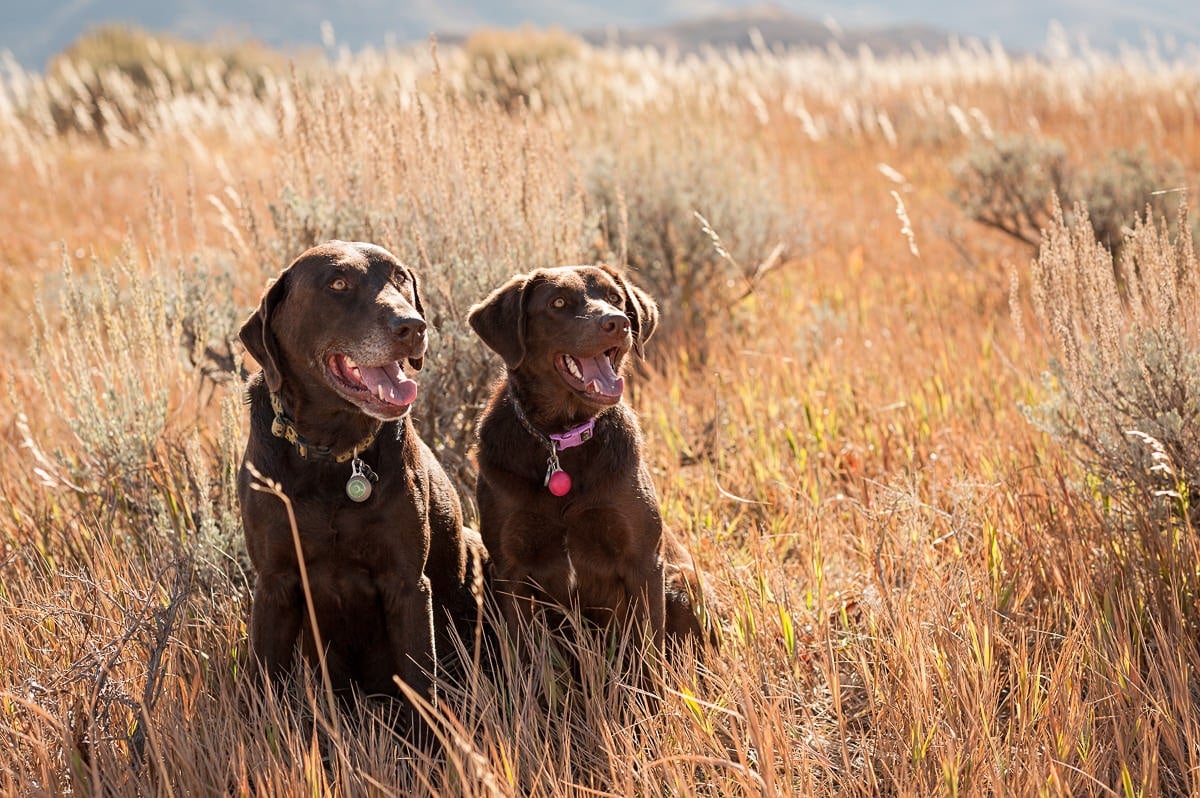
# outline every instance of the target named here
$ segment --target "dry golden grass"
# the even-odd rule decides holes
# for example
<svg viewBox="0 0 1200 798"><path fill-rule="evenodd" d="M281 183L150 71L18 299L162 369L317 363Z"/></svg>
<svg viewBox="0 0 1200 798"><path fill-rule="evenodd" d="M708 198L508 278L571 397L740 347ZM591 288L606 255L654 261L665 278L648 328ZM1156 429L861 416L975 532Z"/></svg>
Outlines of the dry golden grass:
<svg viewBox="0 0 1200 798"><path fill-rule="evenodd" d="M581 48L540 76L538 110L502 112L462 97L477 76L461 51L441 52L436 77L428 53L375 53L328 65L321 77L273 76L262 98L236 94L187 114L188 93L166 93L136 116L159 122L109 139L49 132L38 120L38 91L8 88L0 112L0 195L8 222L0 253L5 373L0 575L0 790L6 794L667 795L1188 795L1200 790L1198 546L1191 528L1113 509L1079 458L1028 421L1022 407L1039 405L1054 338L1036 330L1027 268L1036 253L970 223L950 201L950 165L974 137L1041 130L1068 143L1074 158L1142 142L1197 169L1200 78L1170 66L1071 59L1048 66L976 50L886 62L826 55L731 55L690 62ZM715 319L702 343L686 329L652 342L654 366L633 381L665 517L721 586L731 608L721 649L665 668L657 708L618 680L600 643L581 652L585 684L573 685L549 644L528 668L504 659L499 679L446 688L434 721L446 743L437 756L408 749L371 707L329 707L318 683L302 683L278 700L243 680L249 578L230 483L244 435L236 379L219 368L229 330L307 235L369 234L418 265L440 327L429 378L462 398L466 416L426 431L466 485L462 434L484 380L485 358L462 329L461 312L508 272L562 259L618 257L637 231L605 237L583 179L594 154L625 140L645 165L718 176L694 197L740 197L715 230L741 269L712 268L703 302ZM754 272L773 236L787 235L787 217L804 221L781 266ZM695 151L715 158L713 139L740 170L695 168ZM616 170L624 196L664 184ZM668 223L667 236L704 235ZM663 305L667 317L695 309Z"/></svg>

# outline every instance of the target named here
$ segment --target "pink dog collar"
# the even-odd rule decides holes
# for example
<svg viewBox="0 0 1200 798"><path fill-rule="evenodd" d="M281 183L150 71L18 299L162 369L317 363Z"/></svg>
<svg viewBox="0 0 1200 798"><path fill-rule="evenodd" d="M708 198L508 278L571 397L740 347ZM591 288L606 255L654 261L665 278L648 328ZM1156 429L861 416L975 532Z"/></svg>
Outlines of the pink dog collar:
<svg viewBox="0 0 1200 798"><path fill-rule="evenodd" d="M559 451L581 445L591 439L594 434L595 416L581 425L566 432L555 434L545 434L535 428L528 419L509 382L507 389L512 408L518 420L529 433L549 449L547 468L543 482L544 486L555 496L561 497L572 491L572 478L561 466L558 456Z"/></svg>
<svg viewBox="0 0 1200 798"><path fill-rule="evenodd" d="M583 424L564 433L552 434L547 435L556 445L556 449L560 451L581 445L592 438L596 419L592 418Z"/></svg>

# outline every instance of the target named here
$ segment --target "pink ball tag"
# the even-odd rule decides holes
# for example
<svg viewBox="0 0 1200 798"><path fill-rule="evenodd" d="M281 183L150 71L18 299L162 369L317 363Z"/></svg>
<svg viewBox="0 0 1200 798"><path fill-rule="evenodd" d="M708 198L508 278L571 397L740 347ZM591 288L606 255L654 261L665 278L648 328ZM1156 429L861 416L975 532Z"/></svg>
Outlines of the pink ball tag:
<svg viewBox="0 0 1200 798"><path fill-rule="evenodd" d="M571 490L572 484L569 474L562 470L558 470L551 474L547 484L550 491L553 495L560 497L565 495Z"/></svg>

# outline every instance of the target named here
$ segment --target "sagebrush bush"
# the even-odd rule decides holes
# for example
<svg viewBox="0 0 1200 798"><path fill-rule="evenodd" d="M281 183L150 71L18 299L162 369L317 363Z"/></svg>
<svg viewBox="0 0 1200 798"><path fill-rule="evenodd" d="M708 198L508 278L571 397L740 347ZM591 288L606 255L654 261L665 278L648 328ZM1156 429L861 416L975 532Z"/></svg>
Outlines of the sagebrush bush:
<svg viewBox="0 0 1200 798"><path fill-rule="evenodd" d="M769 149L732 119L709 120L703 136L696 137L692 126L677 123L695 110L684 106L672 108L669 115L649 113L627 126L616 126L587 154L588 194L600 213L593 258L628 264L665 309L660 336L667 343L703 355L710 331L728 324L739 300L755 290L758 279L801 249L807 238L804 212L784 201L763 201L783 194L780 173Z"/></svg>
<svg viewBox="0 0 1200 798"><path fill-rule="evenodd" d="M123 143L160 124L156 111L169 99L192 96L199 102L228 107L231 98L263 99L272 92L278 76L285 74L288 62L283 56L249 42L225 46L195 43L125 25L106 25L84 35L50 63L48 79L48 113L59 133L68 131L98 136L108 144Z"/></svg>
<svg viewBox="0 0 1200 798"><path fill-rule="evenodd" d="M472 34L463 45L464 54L469 64L464 83L467 92L486 104L497 103L510 112L528 108L536 110L559 105L570 99L569 87L560 81L564 63L576 59L583 45L580 40L559 29L539 30L527 27L519 30L484 30Z"/></svg>
<svg viewBox="0 0 1200 798"><path fill-rule="evenodd" d="M138 275L136 254L128 250L112 269L95 262L88 276L76 276L64 247L62 287L53 318L42 300L38 305L38 322L32 344L32 362L46 409L69 426L80 450L106 478L125 480L140 472L166 427L172 393L181 372L181 316L161 282L161 277L145 279Z"/></svg>
<svg viewBox="0 0 1200 798"><path fill-rule="evenodd" d="M1174 158L1153 159L1144 145L1134 149L1108 149L1087 168L1075 175L1064 201L1086 203L1090 224L1098 242L1116 253L1141 214L1150 211L1159 219L1174 225L1178 217L1179 204L1187 188L1182 167Z"/></svg>
<svg viewBox="0 0 1200 798"><path fill-rule="evenodd" d="M239 382L226 370L232 307L216 269L206 279L193 275L181 279L170 262L142 262L131 245L111 263L96 260L85 275L75 272L64 250L61 292L39 298L30 350L39 402L24 409L43 429L68 430L70 445L48 445L25 424L24 445L34 452L43 484L59 493L59 502L107 517L111 534L127 535L140 548L153 548L156 536L165 538L207 566L223 568L240 545L234 478L242 444ZM196 422L209 414L210 403L220 410L210 434L204 434Z"/></svg>
<svg viewBox="0 0 1200 798"><path fill-rule="evenodd" d="M135 26L117 24L100 26L84 34L52 61L48 70L52 76L63 77L62 71L72 65L77 72L84 68L93 76L111 67L128 76L140 87L155 90L157 81L166 80L176 91L192 91L212 89L211 77L204 74L215 69L227 83L245 80L261 91L265 74L286 72L288 58L253 42L196 43L163 33L151 33Z"/></svg>
<svg viewBox="0 0 1200 798"><path fill-rule="evenodd" d="M1186 188L1182 168L1175 158L1152 158L1144 146L1134 149L1108 149L1092 160L1079 165L1068 159L1066 147L1058 140L1031 136L980 140L952 166L956 181L952 196L971 218L1033 246L1038 246L1041 231L1051 223L1060 209L1068 221L1072 218L1070 208L1078 202L1087 206L1089 222L1097 241L1116 253L1138 216L1149 208L1160 218L1173 219L1181 189Z"/></svg>
<svg viewBox="0 0 1200 798"><path fill-rule="evenodd" d="M1096 236L1085 206L1075 206L1073 222L1068 222L1061 210L1055 212L1032 270L1034 308L1043 332L1058 356L1052 367L1051 398L1039 411L1052 432L1079 445L1103 492L1137 517L1149 512L1160 522L1169 523L1171 518L1197 524L1195 498L1200 487L1200 316L1200 271L1184 206L1173 236L1166 220L1150 215L1137 221L1123 241L1119 261Z"/></svg>
<svg viewBox="0 0 1200 798"><path fill-rule="evenodd" d="M1066 196L1068 169L1065 148L1060 142L1027 136L982 141L974 145L965 156L953 164L955 187L952 196L971 218L1029 244L1036 244L1039 232L1052 216L1051 196Z"/></svg>

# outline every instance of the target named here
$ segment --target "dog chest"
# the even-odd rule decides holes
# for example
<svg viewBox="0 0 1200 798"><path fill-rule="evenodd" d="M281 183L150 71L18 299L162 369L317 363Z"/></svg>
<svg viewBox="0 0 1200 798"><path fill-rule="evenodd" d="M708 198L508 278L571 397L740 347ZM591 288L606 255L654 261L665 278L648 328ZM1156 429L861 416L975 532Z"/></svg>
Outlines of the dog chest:
<svg viewBox="0 0 1200 798"><path fill-rule="evenodd" d="M376 496L366 502L357 505L343 498L340 502L328 502L315 498L295 501L296 520L306 561L322 567L364 568L369 571L396 569L419 574L428 553L429 529L426 516L412 503L371 504Z"/></svg>

